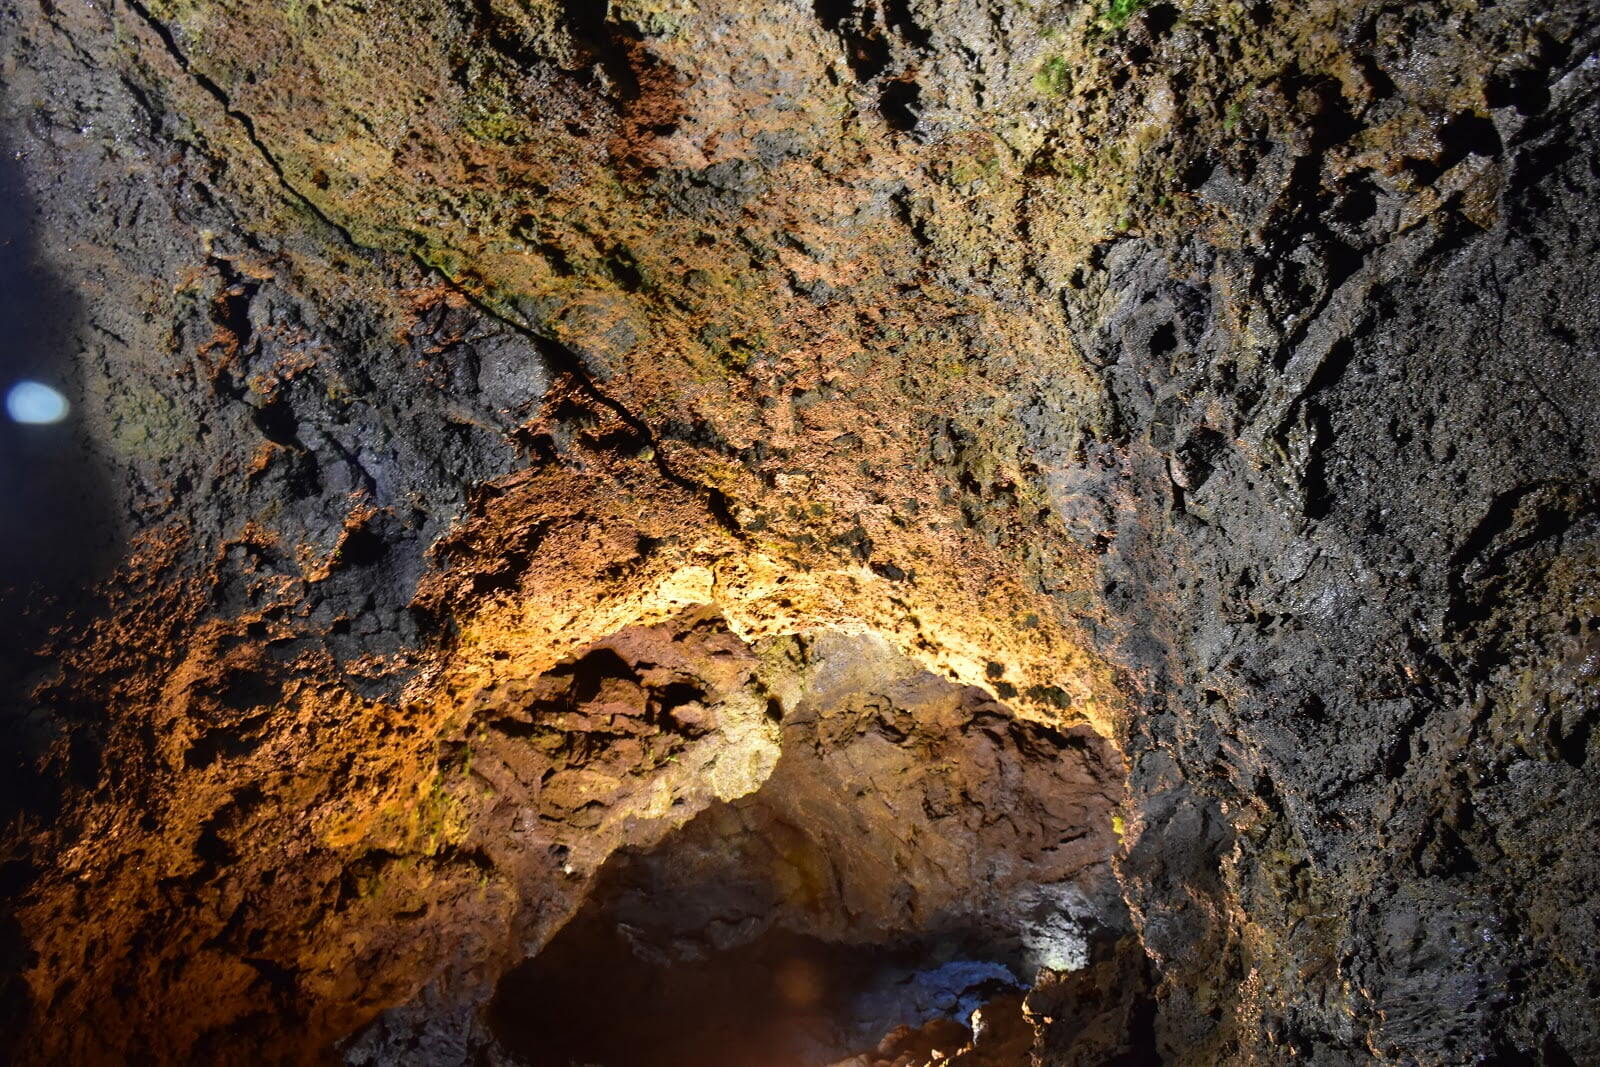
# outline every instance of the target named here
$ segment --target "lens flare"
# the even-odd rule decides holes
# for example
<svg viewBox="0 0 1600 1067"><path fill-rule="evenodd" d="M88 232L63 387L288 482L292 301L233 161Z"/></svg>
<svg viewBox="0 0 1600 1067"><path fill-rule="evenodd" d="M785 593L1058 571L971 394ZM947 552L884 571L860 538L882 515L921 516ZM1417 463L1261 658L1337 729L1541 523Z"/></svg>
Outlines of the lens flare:
<svg viewBox="0 0 1600 1067"><path fill-rule="evenodd" d="M60 422L68 413L70 406L66 397L58 390L39 382L28 380L22 380L15 383L7 393L5 402L6 412L13 421L21 424L44 425Z"/></svg>

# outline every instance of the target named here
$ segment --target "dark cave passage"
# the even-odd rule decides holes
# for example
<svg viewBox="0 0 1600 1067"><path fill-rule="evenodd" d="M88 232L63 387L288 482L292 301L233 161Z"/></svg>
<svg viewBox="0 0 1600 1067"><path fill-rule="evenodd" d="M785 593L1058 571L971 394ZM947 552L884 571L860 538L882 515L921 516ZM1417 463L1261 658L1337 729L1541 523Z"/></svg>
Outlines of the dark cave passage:
<svg viewBox="0 0 1600 1067"><path fill-rule="evenodd" d="M832 1063L863 1047L870 1048L899 1024L921 1024L936 1018L965 1018L988 998L1016 988L1019 984L1005 965L967 958L956 941L891 946L834 944L782 930L771 930L752 942L699 958L674 959L657 955L633 938L633 929L602 914L589 914L569 925L540 955L505 979L491 1012L491 1024L502 1045L531 1067L567 1067L571 1064L637 1065L643 1067L802 1067Z"/></svg>
<svg viewBox="0 0 1600 1067"><path fill-rule="evenodd" d="M754 795L710 808L651 849L620 852L603 868L580 911L547 946L502 980L489 1017L502 1049L526 1065L817 1067L875 1047L897 1027L937 1024L945 1041L965 1042L972 1011L1005 995L1011 1013L1041 968L1060 972L1085 966L1093 943L1113 940L1126 924L1109 869L1112 797L1120 762L1097 735L1022 721L981 693L912 669L870 640L830 636L813 641L806 699L783 719L783 756L768 782Z"/></svg>

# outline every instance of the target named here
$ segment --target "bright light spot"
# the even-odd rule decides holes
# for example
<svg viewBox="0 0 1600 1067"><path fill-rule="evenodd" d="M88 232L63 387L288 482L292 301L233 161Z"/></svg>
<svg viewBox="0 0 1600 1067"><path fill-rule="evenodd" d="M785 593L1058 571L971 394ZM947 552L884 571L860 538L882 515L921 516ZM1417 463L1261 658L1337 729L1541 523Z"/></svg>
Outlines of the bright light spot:
<svg viewBox="0 0 1600 1067"><path fill-rule="evenodd" d="M66 397L59 391L45 384L28 380L22 380L13 385L6 395L5 405L7 414L17 423L40 425L57 423L66 417L70 406Z"/></svg>

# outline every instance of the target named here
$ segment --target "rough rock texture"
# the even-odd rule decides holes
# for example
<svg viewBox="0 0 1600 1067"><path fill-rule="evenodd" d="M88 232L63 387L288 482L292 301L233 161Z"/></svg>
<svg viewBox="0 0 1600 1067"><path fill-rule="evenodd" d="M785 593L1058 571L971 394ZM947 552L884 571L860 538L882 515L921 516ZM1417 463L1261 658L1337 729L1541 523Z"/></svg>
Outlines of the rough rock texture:
<svg viewBox="0 0 1600 1067"><path fill-rule="evenodd" d="M996 996L967 1053L1063 1062L1580 1063L1600 1061L1596 724L1600 693L1600 276L1600 33L1588 2L1010 0L394 0L19 0L0 11L7 374L60 384L75 404L63 426L3 428L7 727L3 1016L15 1062L519 1062L490 1025L511 974L573 920L613 926L616 872L708 834L775 896L722 910L797 935L893 951L960 911L1000 957L1053 913L1092 933L1086 968ZM798 820L800 868L839 876L821 912L800 907L762 852ZM901 1031L865 1057L926 1056L948 1033ZM863 841L898 857L894 875L863 873ZM864 789L856 835L839 832L844 789ZM1066 885L1073 900L1041 915L1039 887ZM959 841L972 867L940 861L937 840Z"/></svg>

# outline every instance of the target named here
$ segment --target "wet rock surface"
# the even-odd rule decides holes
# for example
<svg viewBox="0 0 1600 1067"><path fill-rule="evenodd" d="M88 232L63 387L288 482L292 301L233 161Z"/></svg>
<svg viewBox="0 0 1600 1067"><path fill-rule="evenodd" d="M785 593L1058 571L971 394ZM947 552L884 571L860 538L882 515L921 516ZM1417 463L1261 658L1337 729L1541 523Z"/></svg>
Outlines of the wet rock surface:
<svg viewBox="0 0 1600 1067"><path fill-rule="evenodd" d="M817 1062L1122 1063L1589 1063L1600 1059L1595 756L1600 651L1597 50L1592 4L1503 2L1081 3L670 0L336 3L22 0L0 11L5 374L59 387L73 406L59 426L2 428L6 699L1 1017L15 1062L535 1062L583 1036L513 1007L555 960L589 958L644 1000L661 962L699 954L694 989L744 991L760 1055L810 1040ZM789 956L830 978L822 1017L781 1038L773 987L739 979ZM925 998L860 1001L954 965ZM711 1063L724 1052L685 1040L656 1051Z"/></svg>

